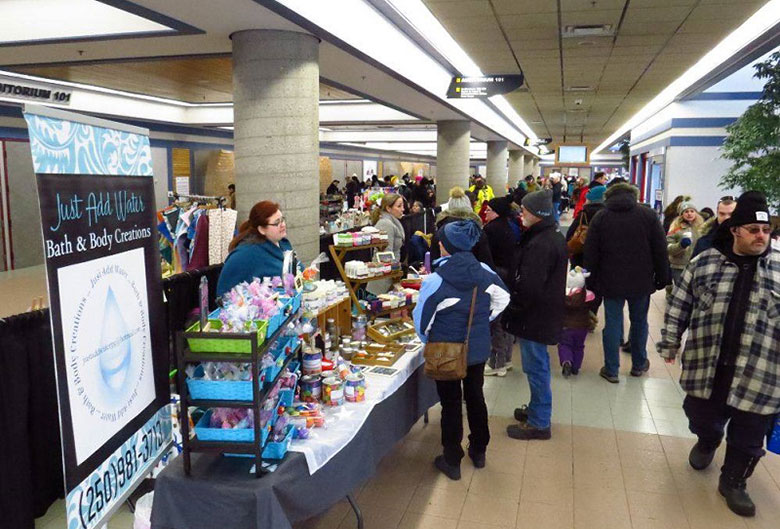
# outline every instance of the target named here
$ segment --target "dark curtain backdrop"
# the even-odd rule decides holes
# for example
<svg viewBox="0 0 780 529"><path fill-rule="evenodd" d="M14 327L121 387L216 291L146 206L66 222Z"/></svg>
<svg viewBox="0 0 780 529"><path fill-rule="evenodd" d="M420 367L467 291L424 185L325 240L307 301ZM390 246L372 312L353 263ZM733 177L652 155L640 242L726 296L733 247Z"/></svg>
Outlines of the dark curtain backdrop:
<svg viewBox="0 0 780 529"><path fill-rule="evenodd" d="M0 528L31 529L35 526L34 519L44 515L53 502L64 496L64 487L56 386L49 311L42 310L0 319L0 418ZM222 264L180 274L162 280L166 304L166 321L162 322L168 330L170 345L174 331L183 329L187 320L198 316L194 311L198 306L198 286L203 275L208 277L210 308L215 308L215 290ZM169 358L173 358L171 346Z"/></svg>

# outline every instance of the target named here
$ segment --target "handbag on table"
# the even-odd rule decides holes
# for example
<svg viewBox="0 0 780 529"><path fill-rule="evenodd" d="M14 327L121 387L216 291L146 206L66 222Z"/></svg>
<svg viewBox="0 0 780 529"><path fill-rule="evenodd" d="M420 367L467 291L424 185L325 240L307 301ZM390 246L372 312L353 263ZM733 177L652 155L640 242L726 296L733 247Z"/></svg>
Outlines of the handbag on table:
<svg viewBox="0 0 780 529"><path fill-rule="evenodd" d="M425 362L424 371L426 376L435 380L443 381L460 380L465 378L467 370L467 357L470 332L472 324L477 292L477 286L473 291L468 323L467 334L464 342L428 342L423 350Z"/></svg>

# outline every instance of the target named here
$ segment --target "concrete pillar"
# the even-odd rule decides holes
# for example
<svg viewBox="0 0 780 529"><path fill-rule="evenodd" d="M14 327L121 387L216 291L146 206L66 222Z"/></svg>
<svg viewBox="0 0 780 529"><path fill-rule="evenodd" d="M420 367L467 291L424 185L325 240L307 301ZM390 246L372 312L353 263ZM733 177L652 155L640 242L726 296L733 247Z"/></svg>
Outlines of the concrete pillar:
<svg viewBox="0 0 780 529"><path fill-rule="evenodd" d="M525 157L523 173L523 177L524 177L530 174L533 174L534 170L534 157L529 155Z"/></svg>
<svg viewBox="0 0 780 529"><path fill-rule="evenodd" d="M518 182L522 180L527 173L524 173L525 165L525 151L519 150L510 150L509 153L508 182L511 187L516 187Z"/></svg>
<svg viewBox="0 0 780 529"><path fill-rule="evenodd" d="M462 186L464 190L468 188L470 143L470 122L459 120L446 120L437 122L437 201L439 205L448 201L450 189L455 186Z"/></svg>
<svg viewBox="0 0 780 529"><path fill-rule="evenodd" d="M507 141L501 140L487 142L487 182L493 189L495 196L506 196L508 172L507 165L508 150L507 152Z"/></svg>
<svg viewBox="0 0 780 529"><path fill-rule="evenodd" d="M541 176L541 172L540 159L536 158L534 158L533 163L533 174L536 178L537 177Z"/></svg>
<svg viewBox="0 0 780 529"><path fill-rule="evenodd" d="M288 237L300 258L309 263L319 252L319 147L318 128L319 89L318 38L303 33L273 30L245 30L232 34L235 167L236 192L239 224L248 218L249 209L261 200L270 200L278 203L287 220Z"/></svg>

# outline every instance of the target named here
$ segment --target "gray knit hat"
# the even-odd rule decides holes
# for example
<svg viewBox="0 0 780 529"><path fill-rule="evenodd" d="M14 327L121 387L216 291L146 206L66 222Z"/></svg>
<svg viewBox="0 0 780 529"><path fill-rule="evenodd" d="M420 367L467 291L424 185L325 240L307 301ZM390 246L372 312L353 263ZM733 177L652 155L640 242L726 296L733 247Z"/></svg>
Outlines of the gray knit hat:
<svg viewBox="0 0 780 529"><path fill-rule="evenodd" d="M553 216L552 190L540 190L527 194L522 200L522 206L524 207L535 216L541 218L547 218Z"/></svg>
<svg viewBox="0 0 780 529"><path fill-rule="evenodd" d="M692 209L698 212L697 208L696 207L692 201L683 201L678 207L678 214L681 215L684 211L688 209Z"/></svg>
<svg viewBox="0 0 780 529"><path fill-rule="evenodd" d="M470 199L466 195L462 187L455 186L449 191L448 210L470 210L472 208Z"/></svg>

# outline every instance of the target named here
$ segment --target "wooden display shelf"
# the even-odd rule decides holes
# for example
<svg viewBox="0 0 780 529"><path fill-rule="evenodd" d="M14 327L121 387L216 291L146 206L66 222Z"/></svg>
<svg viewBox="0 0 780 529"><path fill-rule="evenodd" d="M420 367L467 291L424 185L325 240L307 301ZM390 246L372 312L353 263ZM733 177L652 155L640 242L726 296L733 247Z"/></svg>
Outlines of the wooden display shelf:
<svg viewBox="0 0 780 529"><path fill-rule="evenodd" d="M352 300L348 297L339 302L328 307L324 310L319 312L317 316L318 327L324 335L326 328L327 319L332 318L337 326L342 332L342 334L350 334L352 323ZM331 337L331 339L337 339L340 337Z"/></svg>
<svg viewBox="0 0 780 529"><path fill-rule="evenodd" d="M395 279L403 277L403 272L397 271L386 274L364 278L353 278L347 277L347 281L352 283L358 285L375 281L385 279Z"/></svg>
<svg viewBox="0 0 780 529"><path fill-rule="evenodd" d="M363 309L356 294L355 289L361 285L383 279L397 279L403 277L403 272L398 271L383 275L360 279L352 278L348 277L344 268L344 259L349 252L375 248L382 249L387 247L388 242L383 242L367 245L348 247L341 247L330 244L329 251L336 267L349 292L352 302L358 313L372 316L372 313Z"/></svg>
<svg viewBox="0 0 780 529"><path fill-rule="evenodd" d="M388 309L384 309L380 311L369 311L371 310L366 311L366 314L375 317L379 317L383 316L399 311L407 309L415 309L416 303L411 304L402 306Z"/></svg>
<svg viewBox="0 0 780 529"><path fill-rule="evenodd" d="M342 258L348 251L356 251L368 249L381 248L385 248L388 244L388 242L382 242L378 243L374 243L367 245L354 246L350 246L330 245L338 251L337 254L343 254L339 256Z"/></svg>

